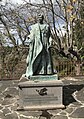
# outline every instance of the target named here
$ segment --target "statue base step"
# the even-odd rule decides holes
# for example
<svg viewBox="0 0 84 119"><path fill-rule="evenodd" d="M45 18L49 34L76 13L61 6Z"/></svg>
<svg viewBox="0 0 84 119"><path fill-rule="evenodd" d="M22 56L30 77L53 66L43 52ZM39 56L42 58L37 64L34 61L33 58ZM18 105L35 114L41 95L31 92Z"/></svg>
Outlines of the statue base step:
<svg viewBox="0 0 84 119"><path fill-rule="evenodd" d="M18 104L19 102L18 106L19 104L18 110L22 109L23 110L38 110L53 109L62 108L66 107L62 104L63 100L63 84L61 80L36 80L35 78L35 81L28 81L22 82L18 84L19 90L19 99L20 97ZM43 79L46 79L46 75L45 78ZM40 79L39 77L38 79Z"/></svg>
<svg viewBox="0 0 84 119"><path fill-rule="evenodd" d="M55 75L42 75L30 76L30 80L43 80L41 81L46 80L58 80L58 74L53 74Z"/></svg>
<svg viewBox="0 0 84 119"><path fill-rule="evenodd" d="M21 110L26 111L34 111L39 110L40 111L45 110L49 110L60 109L64 109L66 107L63 105L58 104L54 105L43 105L39 106L41 105L35 106L25 106L21 107L23 106L17 108L17 111L23 111Z"/></svg>

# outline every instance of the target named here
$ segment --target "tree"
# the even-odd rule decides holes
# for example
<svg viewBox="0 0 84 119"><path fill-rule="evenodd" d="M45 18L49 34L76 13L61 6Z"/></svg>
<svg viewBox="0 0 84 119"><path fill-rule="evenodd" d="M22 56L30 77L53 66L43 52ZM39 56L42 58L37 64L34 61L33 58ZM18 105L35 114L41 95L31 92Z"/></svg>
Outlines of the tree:
<svg viewBox="0 0 84 119"><path fill-rule="evenodd" d="M0 5L0 25L4 26L3 27L3 28L0 32L0 37L1 35L0 41L1 47L3 47L7 45L7 44L14 47L16 53L17 52L19 55L19 48L27 46L25 45L26 39L28 42L29 29L31 25L37 22L37 17L39 13L43 13L45 17L45 22L46 22L50 25L53 41L52 47L53 47L55 52L54 56L57 52L58 53L62 55L62 57L66 57L68 58L66 53L65 51L66 49L68 53L68 49L72 47L74 48L74 46L75 45L77 45L77 49L78 51L81 49L81 45L83 47L82 43L84 42L84 37L83 33L84 29L84 11L83 13L84 6L84 2L81 0L54 0L54 3L53 0L42 0L41 3L32 3L31 0L28 1L30 2L25 1L25 4L18 5L10 4L12 3L7 3L4 5ZM77 55L78 52L76 51L75 51ZM74 51L75 50L73 48L73 53ZM62 50L63 48L64 50Z"/></svg>

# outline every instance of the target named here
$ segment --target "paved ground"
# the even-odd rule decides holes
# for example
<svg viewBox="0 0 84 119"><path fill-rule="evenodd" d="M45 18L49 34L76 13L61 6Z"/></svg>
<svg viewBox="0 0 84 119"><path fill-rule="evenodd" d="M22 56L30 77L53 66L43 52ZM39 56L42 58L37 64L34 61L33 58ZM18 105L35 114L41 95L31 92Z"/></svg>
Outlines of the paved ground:
<svg viewBox="0 0 84 119"><path fill-rule="evenodd" d="M8 80L2 81L1 79L0 84L0 119L84 119L84 78L78 79L76 77L76 79L68 77L64 79L62 79L64 83L64 85L65 85L63 89L64 95L64 103L66 107L65 109L50 110L44 111L18 111L16 110L18 105L17 106L17 101L19 98L18 90L18 86L17 86L20 81L14 80Z"/></svg>

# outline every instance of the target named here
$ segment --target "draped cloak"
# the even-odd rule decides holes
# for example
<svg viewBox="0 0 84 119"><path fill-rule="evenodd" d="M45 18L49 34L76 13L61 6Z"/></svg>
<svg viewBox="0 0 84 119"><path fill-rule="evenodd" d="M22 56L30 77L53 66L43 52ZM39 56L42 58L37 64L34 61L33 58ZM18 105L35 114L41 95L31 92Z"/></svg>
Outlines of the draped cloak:
<svg viewBox="0 0 84 119"><path fill-rule="evenodd" d="M32 76L32 75L47 74L53 74L53 68L51 56L50 51L50 40L49 42L50 36L50 32L49 25L47 24L41 24L37 23L31 26L30 38L31 42L30 43L29 54L28 54L26 62L27 62L26 77Z"/></svg>

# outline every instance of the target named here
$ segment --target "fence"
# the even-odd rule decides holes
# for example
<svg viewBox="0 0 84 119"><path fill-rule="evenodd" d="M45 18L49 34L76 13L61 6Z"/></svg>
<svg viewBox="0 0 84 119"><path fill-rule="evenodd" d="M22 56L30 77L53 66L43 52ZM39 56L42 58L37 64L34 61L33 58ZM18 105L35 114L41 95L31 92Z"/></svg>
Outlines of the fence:
<svg viewBox="0 0 84 119"><path fill-rule="evenodd" d="M57 61L56 62L54 65L55 70L58 72L59 76L73 76L80 75L84 75L84 62L81 63L81 64L74 61L68 60L62 60L60 61L61 60ZM0 69L0 79L19 79L20 78L23 73L24 75L26 68L26 64L24 60L23 62L19 62L15 67L12 66L14 65L10 63L10 64L7 68L6 64L3 64L2 69Z"/></svg>
<svg viewBox="0 0 84 119"><path fill-rule="evenodd" d="M81 63L69 60L60 60L62 61L58 61L56 64L56 67L55 68L59 74L59 76L73 76L80 75L84 75L84 62Z"/></svg>

